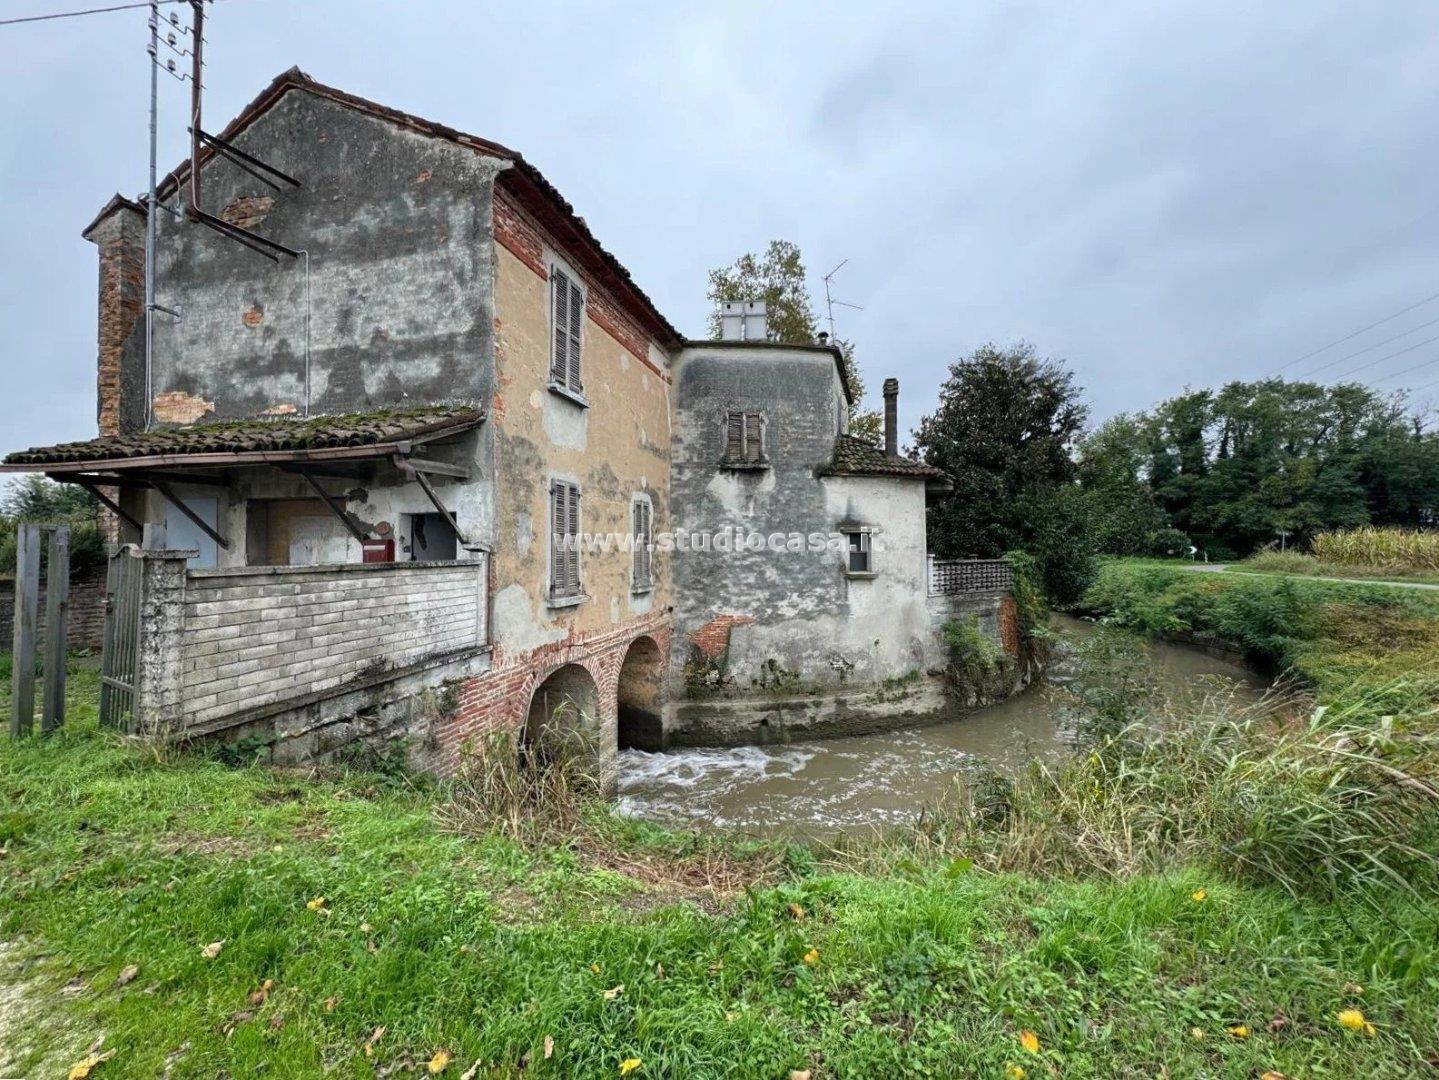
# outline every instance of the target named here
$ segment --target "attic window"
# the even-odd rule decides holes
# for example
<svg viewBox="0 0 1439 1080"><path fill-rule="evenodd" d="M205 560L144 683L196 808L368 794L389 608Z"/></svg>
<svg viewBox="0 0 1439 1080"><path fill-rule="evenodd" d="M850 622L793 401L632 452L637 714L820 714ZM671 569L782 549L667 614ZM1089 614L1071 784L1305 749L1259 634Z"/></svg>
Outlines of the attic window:
<svg viewBox="0 0 1439 1080"><path fill-rule="evenodd" d="M762 413L731 410L726 413L724 453L721 464L728 467L747 468L763 468L769 464L765 449L765 419Z"/></svg>

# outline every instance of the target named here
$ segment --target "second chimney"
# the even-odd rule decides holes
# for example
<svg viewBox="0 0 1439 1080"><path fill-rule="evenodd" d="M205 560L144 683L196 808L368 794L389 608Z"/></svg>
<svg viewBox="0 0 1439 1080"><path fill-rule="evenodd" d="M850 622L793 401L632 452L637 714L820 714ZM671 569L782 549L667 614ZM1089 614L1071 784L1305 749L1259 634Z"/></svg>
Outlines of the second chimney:
<svg viewBox="0 0 1439 1080"><path fill-rule="evenodd" d="M898 381L894 378L887 378L883 384L885 454L891 458L898 457L897 411Z"/></svg>

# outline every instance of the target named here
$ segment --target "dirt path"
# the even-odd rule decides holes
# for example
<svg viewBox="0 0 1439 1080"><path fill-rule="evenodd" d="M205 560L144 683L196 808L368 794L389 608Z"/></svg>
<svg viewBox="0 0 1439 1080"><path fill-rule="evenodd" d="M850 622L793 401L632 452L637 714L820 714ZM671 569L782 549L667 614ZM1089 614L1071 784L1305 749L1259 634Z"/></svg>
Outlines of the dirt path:
<svg viewBox="0 0 1439 1080"><path fill-rule="evenodd" d="M1237 575L1282 578L1288 578L1356 585L1372 585L1425 590L1439 590L1439 584L1402 581L1390 579L1371 579L1349 578L1255 571L1235 569L1229 564L1195 564L1184 567L1188 571L1203 573L1224 573Z"/></svg>

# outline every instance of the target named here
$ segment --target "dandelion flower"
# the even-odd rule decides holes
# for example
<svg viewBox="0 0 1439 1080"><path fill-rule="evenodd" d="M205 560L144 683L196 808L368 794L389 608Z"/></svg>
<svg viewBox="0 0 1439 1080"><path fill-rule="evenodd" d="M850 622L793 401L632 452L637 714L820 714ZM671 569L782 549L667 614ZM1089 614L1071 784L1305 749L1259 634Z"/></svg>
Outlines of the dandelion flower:
<svg viewBox="0 0 1439 1080"><path fill-rule="evenodd" d="M625 1076L641 1067L642 1061L639 1057L625 1059L619 1063L619 1072L621 1076Z"/></svg>
<svg viewBox="0 0 1439 1080"><path fill-rule="evenodd" d="M1026 1029L1021 1032L1019 1038L1022 1047L1030 1054L1038 1054L1040 1050L1040 1042L1035 1032Z"/></svg>
<svg viewBox="0 0 1439 1080"><path fill-rule="evenodd" d="M326 903L326 897L320 895L308 901L306 905L307 909L313 912L318 911L324 907Z"/></svg>
<svg viewBox="0 0 1439 1080"><path fill-rule="evenodd" d="M1366 1018L1360 1009L1344 1009L1337 1014L1337 1019L1341 1026L1350 1031L1367 1035L1373 1035L1376 1031L1375 1025Z"/></svg>
<svg viewBox="0 0 1439 1080"><path fill-rule="evenodd" d="M1024 1080L1027 1074L1025 1069L1018 1065L1010 1063L1006 1066L1005 1075L1008 1080Z"/></svg>
<svg viewBox="0 0 1439 1080"><path fill-rule="evenodd" d="M1207 899L1207 890L1201 888L1194 891L1191 895L1192 902L1201 903Z"/></svg>
<svg viewBox="0 0 1439 1080"><path fill-rule="evenodd" d="M804 964L808 966L813 966L817 965L820 959L820 955L819 950L815 948L811 948L804 955L802 959Z"/></svg>
<svg viewBox="0 0 1439 1080"><path fill-rule="evenodd" d="M1232 1026L1226 1028L1228 1033L1237 1038L1244 1039L1249 1037L1251 1033L1247 1025L1240 1024Z"/></svg>

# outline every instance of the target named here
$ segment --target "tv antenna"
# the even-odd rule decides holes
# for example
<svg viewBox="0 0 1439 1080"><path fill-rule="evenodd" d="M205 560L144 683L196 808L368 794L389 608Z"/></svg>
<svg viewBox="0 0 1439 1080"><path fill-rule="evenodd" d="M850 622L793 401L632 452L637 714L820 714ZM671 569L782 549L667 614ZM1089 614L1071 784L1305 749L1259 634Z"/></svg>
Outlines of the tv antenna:
<svg viewBox="0 0 1439 1080"><path fill-rule="evenodd" d="M832 295L831 282L834 277L848 262L847 257L823 277L825 289L825 299L827 310L827 319L829 326L831 342L838 342L835 326L834 308L836 305L857 310L864 310L862 306L834 298Z"/></svg>

